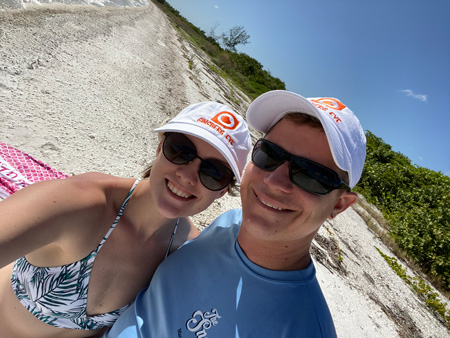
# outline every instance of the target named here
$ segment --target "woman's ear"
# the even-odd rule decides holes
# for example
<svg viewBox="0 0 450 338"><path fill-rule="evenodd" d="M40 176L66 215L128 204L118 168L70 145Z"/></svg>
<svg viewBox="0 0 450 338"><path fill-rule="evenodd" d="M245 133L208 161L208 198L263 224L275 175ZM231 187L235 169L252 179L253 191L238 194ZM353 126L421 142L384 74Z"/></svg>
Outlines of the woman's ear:
<svg viewBox="0 0 450 338"><path fill-rule="evenodd" d="M158 145L156 151L156 156L158 156L162 149L162 146L163 140L161 140Z"/></svg>
<svg viewBox="0 0 450 338"><path fill-rule="evenodd" d="M346 191L342 193L341 193L329 217L327 218L331 219L335 218L337 215L344 211L352 205L357 202L357 194L353 192L350 192Z"/></svg>
<svg viewBox="0 0 450 338"><path fill-rule="evenodd" d="M227 187L225 188L221 191L219 196L216 198L220 198L222 197L227 193L229 188Z"/></svg>

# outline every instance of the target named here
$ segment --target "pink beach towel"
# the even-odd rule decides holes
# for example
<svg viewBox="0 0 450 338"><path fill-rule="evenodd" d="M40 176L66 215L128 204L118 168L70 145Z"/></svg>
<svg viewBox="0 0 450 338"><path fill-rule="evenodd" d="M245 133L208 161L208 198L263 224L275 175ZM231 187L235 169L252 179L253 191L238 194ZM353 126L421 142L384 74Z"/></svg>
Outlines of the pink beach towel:
<svg viewBox="0 0 450 338"><path fill-rule="evenodd" d="M59 179L68 177L68 176L54 169L41 161L36 159L29 155L4 143L0 142L0 198L4 199L15 192L28 185L39 181L51 179Z"/></svg>

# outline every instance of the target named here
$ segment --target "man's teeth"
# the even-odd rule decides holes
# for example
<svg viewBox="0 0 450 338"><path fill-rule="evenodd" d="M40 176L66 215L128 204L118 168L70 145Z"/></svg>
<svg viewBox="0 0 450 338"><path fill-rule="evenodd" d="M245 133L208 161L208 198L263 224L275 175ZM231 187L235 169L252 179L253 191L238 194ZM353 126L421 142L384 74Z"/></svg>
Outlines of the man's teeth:
<svg viewBox="0 0 450 338"><path fill-rule="evenodd" d="M170 191L171 191L178 196L186 199L190 197L191 196L187 194L181 191L180 191L169 182L168 183L168 187Z"/></svg>
<svg viewBox="0 0 450 338"><path fill-rule="evenodd" d="M261 200L263 199L257 198L261 201L260 202L267 206L276 210L283 210L283 209L270 204L268 202Z"/></svg>

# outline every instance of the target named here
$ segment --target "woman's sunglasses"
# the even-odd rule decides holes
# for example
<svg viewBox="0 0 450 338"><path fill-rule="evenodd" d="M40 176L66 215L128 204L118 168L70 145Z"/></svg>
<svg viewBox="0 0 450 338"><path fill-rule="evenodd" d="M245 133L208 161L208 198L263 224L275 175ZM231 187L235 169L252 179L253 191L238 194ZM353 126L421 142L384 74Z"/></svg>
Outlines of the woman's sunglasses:
<svg viewBox="0 0 450 338"><path fill-rule="evenodd" d="M289 175L290 181L302 189L310 193L320 195L325 195L336 189L343 189L350 190L349 186L339 178L336 172L320 164L298 156L293 155L277 145L265 139L259 139L254 147L252 155L252 161L258 168L269 171L273 171L286 161L289 161Z"/></svg>
<svg viewBox="0 0 450 338"><path fill-rule="evenodd" d="M168 133L163 143L163 153L166 159L172 163L178 165L188 164L197 158L201 160L201 163L198 172L199 178L204 187L213 191L218 191L223 189L226 187L235 179L232 170L220 161L215 159L203 159L198 156L194 145L185 135L178 133Z"/></svg>

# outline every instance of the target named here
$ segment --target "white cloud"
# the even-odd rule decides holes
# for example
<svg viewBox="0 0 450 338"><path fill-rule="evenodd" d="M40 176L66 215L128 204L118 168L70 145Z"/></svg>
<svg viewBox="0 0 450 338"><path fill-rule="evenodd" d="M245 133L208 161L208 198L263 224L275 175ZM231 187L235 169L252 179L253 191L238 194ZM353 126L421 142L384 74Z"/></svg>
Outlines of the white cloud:
<svg viewBox="0 0 450 338"><path fill-rule="evenodd" d="M214 5L214 6L217 10L219 7L218 5Z"/></svg>
<svg viewBox="0 0 450 338"><path fill-rule="evenodd" d="M404 89L406 90L398 90L401 92L405 94L405 95L421 101L423 102L427 102L427 95L423 94L417 94L413 92L413 91L409 89Z"/></svg>

